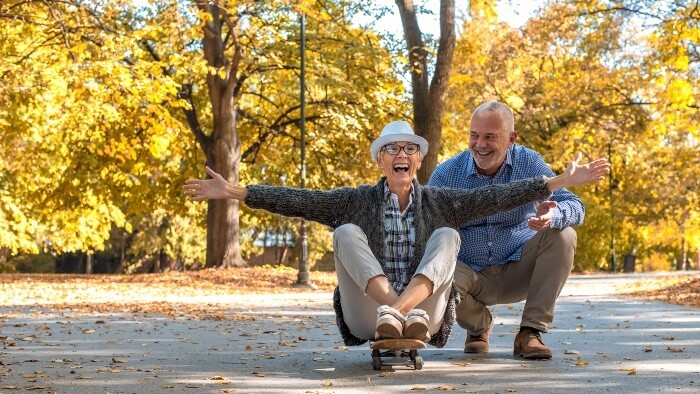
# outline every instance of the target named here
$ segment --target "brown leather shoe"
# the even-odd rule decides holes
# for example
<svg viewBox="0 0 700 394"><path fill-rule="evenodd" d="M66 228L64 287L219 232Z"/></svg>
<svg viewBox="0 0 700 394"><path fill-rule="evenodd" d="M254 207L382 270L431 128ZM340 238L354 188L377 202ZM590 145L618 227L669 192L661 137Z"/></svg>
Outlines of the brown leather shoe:
<svg viewBox="0 0 700 394"><path fill-rule="evenodd" d="M524 329L516 335L514 343L514 356L518 357L522 357L526 359L551 359L552 355L550 348L543 343L539 331L528 327Z"/></svg>
<svg viewBox="0 0 700 394"><path fill-rule="evenodd" d="M493 328L493 320L491 322L485 331L479 335L472 335L469 331L467 334L467 338L465 342L464 353L486 353L489 349L489 335Z"/></svg>

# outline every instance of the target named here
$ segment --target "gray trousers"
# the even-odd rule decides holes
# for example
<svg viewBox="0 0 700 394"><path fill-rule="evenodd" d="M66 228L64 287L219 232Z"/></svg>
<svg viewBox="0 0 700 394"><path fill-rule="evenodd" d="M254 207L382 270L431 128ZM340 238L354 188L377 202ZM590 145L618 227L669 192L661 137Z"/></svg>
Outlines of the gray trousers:
<svg viewBox="0 0 700 394"><path fill-rule="evenodd" d="M526 326L547 332L553 320L555 303L572 269L577 241L576 232L572 227L561 229L546 229L538 232L524 244L522 258L518 261L512 261L502 265L490 266L478 272L473 271L469 265L459 261L455 269L454 284L461 297L461 301L456 308L457 323L477 336L487 328L492 318L487 306L526 301L522 315L521 326Z"/></svg>
<svg viewBox="0 0 700 394"><path fill-rule="evenodd" d="M345 224L335 230L333 235L334 257L340 295L340 301L345 323L355 337L362 339L373 339L375 335L375 327L377 315L377 309L380 305L365 293L369 279L384 274L382 266L372 253L365 234L357 225ZM429 316L428 330L431 335L439 330L451 291L456 259L460 244L460 239L456 230L449 228L441 228L434 231L427 242L424 255L414 275L422 274L433 283L433 294L417 305L416 308L425 310Z"/></svg>

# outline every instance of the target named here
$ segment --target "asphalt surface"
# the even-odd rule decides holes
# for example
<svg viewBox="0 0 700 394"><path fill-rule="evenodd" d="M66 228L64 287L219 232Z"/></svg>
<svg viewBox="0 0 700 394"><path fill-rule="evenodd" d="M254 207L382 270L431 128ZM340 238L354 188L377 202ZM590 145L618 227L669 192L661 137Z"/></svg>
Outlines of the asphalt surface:
<svg viewBox="0 0 700 394"><path fill-rule="evenodd" d="M455 325L448 345L440 349L432 347L419 351L425 362L422 370L400 367L373 371L369 346L345 347L337 331L329 293L304 293L248 295L222 301L230 305L230 320L193 320L146 314L83 314L33 307L0 305L0 393L392 393L448 391L474 393L655 393L700 393L700 309L617 296L614 289L645 277L638 275L571 276L558 302L553 330L542 338L554 350L552 361L531 361L512 357L512 347L523 303L494 307L496 325L491 336L491 352L476 356L461 352L467 332Z"/></svg>

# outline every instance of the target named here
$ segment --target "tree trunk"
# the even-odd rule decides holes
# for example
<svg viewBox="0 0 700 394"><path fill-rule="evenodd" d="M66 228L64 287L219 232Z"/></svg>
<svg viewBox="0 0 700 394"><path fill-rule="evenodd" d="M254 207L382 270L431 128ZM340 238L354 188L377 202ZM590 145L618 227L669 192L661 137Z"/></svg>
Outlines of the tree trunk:
<svg viewBox="0 0 700 394"><path fill-rule="evenodd" d="M686 270L687 268L687 252L686 247L685 230L685 226L681 226L680 231L681 229L681 248L680 259L677 263L677 265L676 269L679 270Z"/></svg>
<svg viewBox="0 0 700 394"><path fill-rule="evenodd" d="M154 259L154 263L152 269L152 273L159 273L161 272L161 268L167 261L168 256L167 255L164 248L160 248L158 255Z"/></svg>
<svg viewBox="0 0 700 394"><path fill-rule="evenodd" d="M92 252L88 252L86 256L86 262L85 273L88 274L92 274L93 272L93 258L94 256Z"/></svg>
<svg viewBox="0 0 700 394"><path fill-rule="evenodd" d="M116 268L115 273L119 274L123 274L124 272L125 263L126 255L126 244L127 232L122 230L121 234L120 247L119 245L120 255L119 262L117 267Z"/></svg>
<svg viewBox="0 0 700 394"><path fill-rule="evenodd" d="M199 0L196 5L203 11L211 15L211 19L204 24L202 45L203 55L209 66L227 71L223 79L219 73L207 74L206 78L213 118L213 122L211 135L206 135L201 129L196 114L190 86L183 86L181 97L189 99L192 108L185 110L189 124L207 158L207 164L231 184L237 186L240 157L240 140L237 131L236 106L236 93L242 81L237 77L242 54L237 38L236 26L226 23L233 19L227 13L226 8L217 2ZM239 219L238 202L233 200L215 200L208 202L207 219L207 240L206 267L229 267L246 265L240 254L239 233ZM231 52L227 59L227 46Z"/></svg>
<svg viewBox="0 0 700 394"><path fill-rule="evenodd" d="M231 267L245 265L240 253L239 230L239 204L237 200L227 199L209 201L208 208L207 242L207 256L206 267L212 267L216 266ZM212 152L207 156L213 169L233 185L237 185L239 180L240 142L236 129L235 102L233 96L221 97L220 105L214 107L215 138ZM222 96L227 93L222 92Z"/></svg>
<svg viewBox="0 0 700 394"><path fill-rule="evenodd" d="M417 134L425 138L430 146L428 154L423 158L422 166L418 171L418 182L425 184L437 165L438 154L441 150L442 130L442 118L456 41L455 24L455 0L440 0L440 35L433 78L429 83L427 57L428 51L422 37L415 10L412 0L395 0L400 12L403 29L409 55L413 101L414 128Z"/></svg>

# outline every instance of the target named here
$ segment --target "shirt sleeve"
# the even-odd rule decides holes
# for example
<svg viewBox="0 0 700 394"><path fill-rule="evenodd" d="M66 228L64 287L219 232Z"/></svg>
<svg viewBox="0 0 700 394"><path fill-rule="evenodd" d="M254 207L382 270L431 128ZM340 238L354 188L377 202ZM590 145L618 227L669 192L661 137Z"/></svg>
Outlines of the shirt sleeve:
<svg viewBox="0 0 700 394"><path fill-rule="evenodd" d="M317 222L335 228L342 222L342 214L348 211L347 206L353 192L353 188L343 188L325 191L294 188L279 186L257 185L247 185L248 194L244 201L247 206L254 209L260 209L290 217L298 217Z"/></svg>

